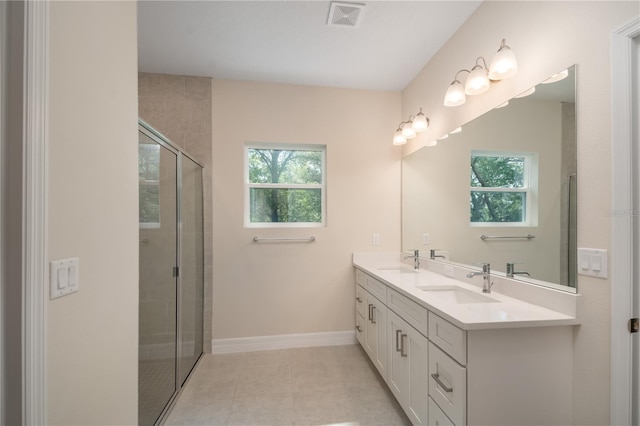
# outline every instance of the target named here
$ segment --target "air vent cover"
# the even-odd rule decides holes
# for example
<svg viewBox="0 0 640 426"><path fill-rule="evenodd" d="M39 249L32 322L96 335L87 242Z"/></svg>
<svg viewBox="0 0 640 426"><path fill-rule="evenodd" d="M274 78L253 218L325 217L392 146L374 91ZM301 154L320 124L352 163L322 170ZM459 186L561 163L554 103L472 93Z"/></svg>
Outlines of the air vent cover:
<svg viewBox="0 0 640 426"><path fill-rule="evenodd" d="M364 9L365 5L363 4L336 2L332 2L330 8L327 25L331 26L335 26L357 28L361 20L362 13Z"/></svg>

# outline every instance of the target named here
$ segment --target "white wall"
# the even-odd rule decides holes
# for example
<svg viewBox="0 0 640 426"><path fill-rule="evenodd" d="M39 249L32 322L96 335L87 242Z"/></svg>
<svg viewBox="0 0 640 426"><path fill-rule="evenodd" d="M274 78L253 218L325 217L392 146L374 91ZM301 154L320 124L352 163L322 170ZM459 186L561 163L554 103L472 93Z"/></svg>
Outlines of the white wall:
<svg viewBox="0 0 640 426"><path fill-rule="evenodd" d="M573 64L577 64L578 202L578 246L610 249L610 218L604 213L610 206L610 154L610 33L640 14L638 2L516 2L485 2L480 7L403 92L403 114L415 113L421 105L432 121L431 131L424 138L439 137L537 83L546 77ZM575 331L574 388L574 425L601 425L609 423L610 344L610 281L580 276L578 282L578 292L584 296L580 299L579 313L582 323ZM497 84L487 93L468 100L467 104L456 108L447 108L442 105L444 94L457 70L471 66L477 56L484 55L489 61L503 37L518 56L519 72L514 78ZM420 140L407 145L406 153L419 148Z"/></svg>
<svg viewBox="0 0 640 426"><path fill-rule="evenodd" d="M79 292L48 302L47 369L48 424L137 424L138 276L137 131L137 83L136 2L50 2L50 105L49 188L49 260L78 256L80 260Z"/></svg>
<svg viewBox="0 0 640 426"><path fill-rule="evenodd" d="M351 254L355 251L397 250L400 245L400 149L391 145L391 138L399 119L401 93L364 91L275 84L213 80L213 239L214 255L213 278L213 339L354 330L353 303L355 288ZM267 229L243 228L243 158L245 141L322 144L327 146L327 226L322 228L292 229ZM251 239L255 236L317 236L316 243L254 243ZM381 245L371 246L371 240L373 232L381 235Z"/></svg>

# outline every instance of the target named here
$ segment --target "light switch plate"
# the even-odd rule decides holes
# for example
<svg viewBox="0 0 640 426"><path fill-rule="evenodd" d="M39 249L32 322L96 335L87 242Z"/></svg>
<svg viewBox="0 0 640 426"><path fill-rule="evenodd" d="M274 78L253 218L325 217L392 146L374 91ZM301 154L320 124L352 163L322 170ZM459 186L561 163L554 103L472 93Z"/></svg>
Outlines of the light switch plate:
<svg viewBox="0 0 640 426"><path fill-rule="evenodd" d="M50 262L50 299L52 300L78 291L79 287L79 258L69 258Z"/></svg>
<svg viewBox="0 0 640 426"><path fill-rule="evenodd" d="M597 277L600 278L608 278L608 270L607 266L608 262L607 250L602 249L582 248L578 248L578 274Z"/></svg>
<svg viewBox="0 0 640 426"><path fill-rule="evenodd" d="M376 233L375 233L373 234L372 235L372 245L379 245L380 243L380 234Z"/></svg>

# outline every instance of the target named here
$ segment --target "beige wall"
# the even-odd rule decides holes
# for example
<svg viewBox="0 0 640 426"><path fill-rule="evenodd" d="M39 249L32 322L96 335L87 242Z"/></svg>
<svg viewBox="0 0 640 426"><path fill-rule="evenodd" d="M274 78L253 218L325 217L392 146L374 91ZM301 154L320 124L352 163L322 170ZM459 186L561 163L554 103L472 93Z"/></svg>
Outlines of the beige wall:
<svg viewBox="0 0 640 426"><path fill-rule="evenodd" d="M426 139L438 137L492 108L554 73L573 64L577 64L578 202L578 246L610 249L610 220L604 213L610 206L611 183L610 178L611 135L610 120L610 33L640 14L637 2L518 2L485 2L480 7L403 92L403 115L415 113L420 105L433 122ZM574 388L574 425L601 425L609 423L610 343L610 281L581 276L578 280L578 290L581 295L579 313L582 323L575 331ZM465 105L455 108L447 108L442 105L444 94L457 70L471 66L478 55L491 59L503 37L518 56L519 72L514 78L494 85L490 92L470 99ZM407 145L406 152L418 149L420 140Z"/></svg>
<svg viewBox="0 0 640 426"><path fill-rule="evenodd" d="M79 292L47 303L47 423L64 425L81 424L137 424L138 274L137 171L137 89L136 8L135 2L50 2L50 70L49 223L48 247L50 260L79 256L80 262Z"/></svg>
<svg viewBox="0 0 640 426"><path fill-rule="evenodd" d="M213 288L213 339L352 330L354 326L354 274L350 258L353 251L397 250L400 245L400 149L391 145L392 134L399 120L400 94L396 92L376 92L248 82L213 80L213 189L214 209L213 245L214 249ZM243 228L243 150L245 141L320 144L327 145L327 226L322 228L292 229L267 229ZM314 234L318 239L313 243L253 243L252 238L256 235L268 237L285 236L306 237ZM371 246L372 233L380 233L381 245Z"/></svg>
<svg viewBox="0 0 640 426"><path fill-rule="evenodd" d="M211 318L212 268L213 259L212 250L212 220L211 179L212 175L211 160L212 143L211 88L211 78L145 73L139 73L138 87L140 117L203 165L203 189L205 242L204 247L204 289L205 294L204 309L204 318ZM211 338L211 321L204 320L204 352L210 352Z"/></svg>

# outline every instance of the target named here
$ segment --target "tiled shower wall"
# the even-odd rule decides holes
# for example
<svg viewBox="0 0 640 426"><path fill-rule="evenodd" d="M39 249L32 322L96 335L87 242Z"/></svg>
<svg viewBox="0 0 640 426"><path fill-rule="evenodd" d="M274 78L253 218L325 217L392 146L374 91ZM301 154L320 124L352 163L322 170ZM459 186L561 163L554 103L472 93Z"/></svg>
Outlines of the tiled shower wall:
<svg viewBox="0 0 640 426"><path fill-rule="evenodd" d="M139 73L138 81L139 117L172 141L204 166L203 175L204 229L204 323L203 327L204 352L211 353L212 326L211 322L212 312L212 209L211 165L212 153L212 117L211 113L212 91L211 78L144 73Z"/></svg>

